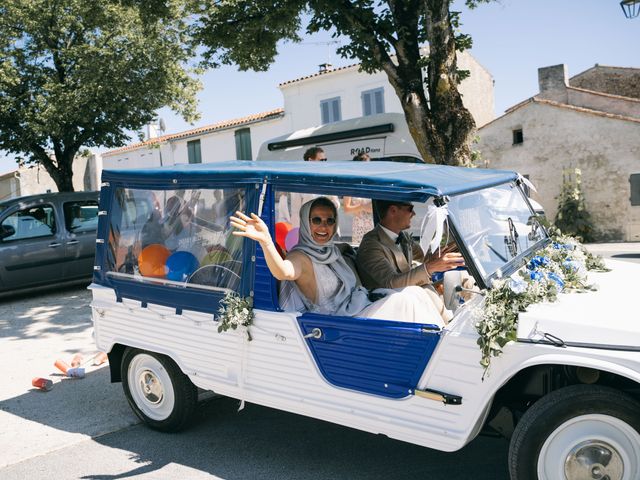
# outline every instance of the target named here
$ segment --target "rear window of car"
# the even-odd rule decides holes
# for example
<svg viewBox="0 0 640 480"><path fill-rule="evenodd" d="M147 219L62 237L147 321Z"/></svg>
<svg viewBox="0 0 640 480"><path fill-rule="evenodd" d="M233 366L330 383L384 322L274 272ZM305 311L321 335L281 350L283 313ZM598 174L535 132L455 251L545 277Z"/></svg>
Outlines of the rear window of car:
<svg viewBox="0 0 640 480"><path fill-rule="evenodd" d="M232 235L229 218L236 210L245 210L244 189L203 189L153 190L118 188L115 193L110 222L108 275L114 278L178 287L212 290L220 292L235 291L239 290L242 271L242 237Z"/></svg>
<svg viewBox="0 0 640 480"><path fill-rule="evenodd" d="M65 219L65 225L67 230L74 233L94 231L97 229L98 219L98 204L96 201L89 200L65 202L63 208Z"/></svg>

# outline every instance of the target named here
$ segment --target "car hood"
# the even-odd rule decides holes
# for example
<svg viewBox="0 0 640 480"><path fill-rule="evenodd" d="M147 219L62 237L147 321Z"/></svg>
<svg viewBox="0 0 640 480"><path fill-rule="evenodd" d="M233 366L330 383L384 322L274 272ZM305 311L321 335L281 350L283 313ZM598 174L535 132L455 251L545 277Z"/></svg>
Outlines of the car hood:
<svg viewBox="0 0 640 480"><path fill-rule="evenodd" d="M606 265L611 268L611 272L589 272L589 282L597 286L599 290L582 293L561 293L557 302L536 304L529 307L528 311L520 314L517 331L518 341L545 341L545 333L553 337L546 337L546 341L554 342L554 336L569 345L582 346L592 346L602 348L611 347L621 349L640 350L640 314L636 303L640 294L637 282L640 278L640 265L627 262L609 260Z"/></svg>

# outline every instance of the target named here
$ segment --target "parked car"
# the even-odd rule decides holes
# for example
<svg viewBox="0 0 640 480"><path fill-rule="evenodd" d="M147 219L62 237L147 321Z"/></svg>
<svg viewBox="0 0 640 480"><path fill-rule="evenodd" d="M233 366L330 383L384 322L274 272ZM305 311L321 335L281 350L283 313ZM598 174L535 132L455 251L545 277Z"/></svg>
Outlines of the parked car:
<svg viewBox="0 0 640 480"><path fill-rule="evenodd" d="M483 431L511 438L509 468L513 479L578 480L589 478L632 480L640 478L640 328L633 304L639 267L611 261L612 272L589 274L601 289L578 294L561 294L556 302L539 304L520 314L515 340L504 344L502 355L493 359L488 375L480 361L478 319L490 293L529 263L550 240L525 197L520 176L514 172L373 161L365 167L357 162L278 162L262 161L207 164L144 170L104 171L98 234L92 305L97 347L109 354L112 381L121 382L132 409L151 428L170 432L186 427L197 405L198 388L238 399L328 421L443 451L458 451ZM326 194L433 204L448 209L448 233L464 256L469 273L485 295L474 293L458 300L453 319L445 327L365 318L341 317L282 309L279 302L279 284L269 271L260 245L232 234L224 219L236 210L257 212L275 235L275 201L285 192ZM252 298L255 316L249 342L243 329L219 331L221 301L230 293ZM127 202L158 202L158 215L134 226L127 221ZM121 239L132 248L127 260L122 257Z"/></svg>
<svg viewBox="0 0 640 480"><path fill-rule="evenodd" d="M52 193L14 198L0 203L0 296L12 295L20 291L51 288L67 284L90 281L93 271L96 231L98 221L98 192L75 192L71 193Z"/></svg>

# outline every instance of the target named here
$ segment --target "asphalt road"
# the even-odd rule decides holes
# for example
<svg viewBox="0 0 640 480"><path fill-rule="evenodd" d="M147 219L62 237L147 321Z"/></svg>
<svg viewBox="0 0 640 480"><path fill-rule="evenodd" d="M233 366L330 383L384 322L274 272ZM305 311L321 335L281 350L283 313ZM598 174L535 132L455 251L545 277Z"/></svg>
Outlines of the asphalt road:
<svg viewBox="0 0 640 480"><path fill-rule="evenodd" d="M194 427L180 434L157 433L141 425L128 407L120 384L110 384L108 367L88 365L85 379L65 379L52 365L58 357L69 362L74 353L81 353L89 360L96 353L91 335L90 294L83 287L0 301L0 469L1 479L86 479L97 480L127 478L160 479L185 479L218 478L227 480L254 479L447 479L507 480L507 441L482 436L459 452L443 453L328 423L250 404L238 413L238 402L227 398L213 398L201 405ZM640 244L609 245L592 248L599 253L618 260L640 262ZM54 390L44 393L31 387L31 379L38 375L54 380Z"/></svg>

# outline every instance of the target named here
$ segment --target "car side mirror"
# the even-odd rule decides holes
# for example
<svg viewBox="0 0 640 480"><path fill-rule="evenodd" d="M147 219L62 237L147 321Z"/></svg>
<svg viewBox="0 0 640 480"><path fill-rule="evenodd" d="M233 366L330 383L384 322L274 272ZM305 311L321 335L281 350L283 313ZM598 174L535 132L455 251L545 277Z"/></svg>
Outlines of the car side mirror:
<svg viewBox="0 0 640 480"><path fill-rule="evenodd" d="M4 240L4 239L9 237L15 235L16 232L14 227L10 225L0 225L0 240Z"/></svg>

